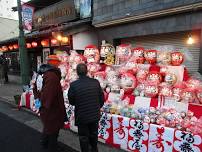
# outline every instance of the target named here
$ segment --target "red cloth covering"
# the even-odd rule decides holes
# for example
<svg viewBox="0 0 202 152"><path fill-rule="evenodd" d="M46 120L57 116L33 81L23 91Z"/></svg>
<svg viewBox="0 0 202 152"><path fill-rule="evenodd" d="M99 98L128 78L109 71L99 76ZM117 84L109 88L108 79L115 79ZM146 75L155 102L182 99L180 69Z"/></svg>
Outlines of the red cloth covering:
<svg viewBox="0 0 202 152"><path fill-rule="evenodd" d="M197 116L195 117L200 118L202 115L202 105L191 103L189 103L188 108L188 110L192 111L193 113L194 111L194 116Z"/></svg>
<svg viewBox="0 0 202 152"><path fill-rule="evenodd" d="M184 74L183 81L187 81L189 78L189 76L187 68L185 66L184 70Z"/></svg>
<svg viewBox="0 0 202 152"><path fill-rule="evenodd" d="M152 65L149 67L149 71L152 72L150 71L160 72L160 66L158 65L154 65L156 64Z"/></svg>

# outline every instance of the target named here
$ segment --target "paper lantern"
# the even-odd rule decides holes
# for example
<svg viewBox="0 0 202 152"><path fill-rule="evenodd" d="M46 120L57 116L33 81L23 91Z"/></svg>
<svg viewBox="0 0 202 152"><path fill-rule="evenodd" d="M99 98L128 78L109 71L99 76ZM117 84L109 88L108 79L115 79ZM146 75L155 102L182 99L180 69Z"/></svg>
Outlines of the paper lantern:
<svg viewBox="0 0 202 152"><path fill-rule="evenodd" d="M56 45L58 43L56 39L51 39L51 44Z"/></svg>
<svg viewBox="0 0 202 152"><path fill-rule="evenodd" d="M37 42L33 42L31 43L32 47L37 47L38 43L37 45Z"/></svg>
<svg viewBox="0 0 202 152"><path fill-rule="evenodd" d="M29 48L33 47L32 46L30 43L26 43L26 47Z"/></svg>
<svg viewBox="0 0 202 152"><path fill-rule="evenodd" d="M42 46L48 46L49 45L48 40L42 40L41 43Z"/></svg>
<svg viewBox="0 0 202 152"><path fill-rule="evenodd" d="M11 45L7 48L9 48L9 50L13 50L13 46Z"/></svg>
<svg viewBox="0 0 202 152"><path fill-rule="evenodd" d="M14 44L13 47L14 49L18 49L18 47L19 49L18 44Z"/></svg>

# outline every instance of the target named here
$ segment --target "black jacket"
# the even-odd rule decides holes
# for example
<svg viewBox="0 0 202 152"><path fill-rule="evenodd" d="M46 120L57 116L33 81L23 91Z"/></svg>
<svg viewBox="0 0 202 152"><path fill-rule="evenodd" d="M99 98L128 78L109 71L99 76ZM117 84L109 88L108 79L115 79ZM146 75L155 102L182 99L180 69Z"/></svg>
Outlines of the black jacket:
<svg viewBox="0 0 202 152"><path fill-rule="evenodd" d="M71 83L70 86L68 93L68 97L69 101L70 104L75 106L75 123L76 125L80 124L84 124L92 122L99 121L100 117L100 108L103 106L104 102L104 95L99 83L96 79L90 78L86 76L82 76L77 80Z"/></svg>

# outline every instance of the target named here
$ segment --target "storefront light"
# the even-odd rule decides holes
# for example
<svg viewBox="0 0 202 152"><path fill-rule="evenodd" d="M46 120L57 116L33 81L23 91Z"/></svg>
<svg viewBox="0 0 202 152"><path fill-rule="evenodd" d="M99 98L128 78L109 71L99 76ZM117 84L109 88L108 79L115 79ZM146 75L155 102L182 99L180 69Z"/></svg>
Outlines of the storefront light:
<svg viewBox="0 0 202 152"><path fill-rule="evenodd" d="M33 42L31 43L32 47L37 47L38 46L37 42Z"/></svg>
<svg viewBox="0 0 202 152"><path fill-rule="evenodd" d="M57 44L57 40L55 39L51 39L51 44L56 45Z"/></svg>
<svg viewBox="0 0 202 152"><path fill-rule="evenodd" d="M187 44L192 45L194 43L194 39L193 39L192 35L189 35L187 40Z"/></svg>
<svg viewBox="0 0 202 152"><path fill-rule="evenodd" d="M69 39L67 38L69 37L62 37L62 41L63 43L67 43Z"/></svg>
<svg viewBox="0 0 202 152"><path fill-rule="evenodd" d="M33 47L32 46L30 43L26 43L26 47L29 48Z"/></svg>
<svg viewBox="0 0 202 152"><path fill-rule="evenodd" d="M63 38L61 35L57 35L57 39L58 41L62 41L62 37Z"/></svg>

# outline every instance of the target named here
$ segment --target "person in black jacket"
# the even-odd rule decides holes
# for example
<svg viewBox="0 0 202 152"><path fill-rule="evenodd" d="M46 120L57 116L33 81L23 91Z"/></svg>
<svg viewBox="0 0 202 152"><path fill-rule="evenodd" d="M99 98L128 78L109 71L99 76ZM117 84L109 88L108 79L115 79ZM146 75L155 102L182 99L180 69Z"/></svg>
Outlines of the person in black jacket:
<svg viewBox="0 0 202 152"><path fill-rule="evenodd" d="M91 152L98 152L97 144L98 138L98 124L100 117L100 108L103 106L104 102L104 95L99 82L95 79L87 77L87 66L84 64L78 64L76 69L79 77L79 79L71 83L70 86L68 93L68 97L69 101L70 104L75 106L75 123L78 127L78 132L81 150L83 152L88 152L89 150L89 143L91 146Z"/></svg>

